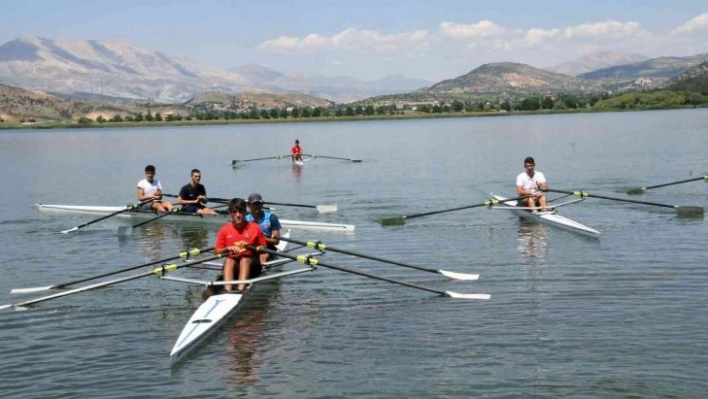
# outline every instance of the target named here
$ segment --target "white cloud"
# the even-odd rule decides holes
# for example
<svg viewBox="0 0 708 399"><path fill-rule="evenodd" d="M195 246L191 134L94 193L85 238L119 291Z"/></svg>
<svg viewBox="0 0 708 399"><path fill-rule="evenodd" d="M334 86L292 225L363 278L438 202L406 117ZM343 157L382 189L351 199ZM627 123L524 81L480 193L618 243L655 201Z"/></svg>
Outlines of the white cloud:
<svg viewBox="0 0 708 399"><path fill-rule="evenodd" d="M337 59L342 70L349 68L355 75L358 69L381 70L380 64L403 71L425 70L428 78L470 70L482 64L491 62L510 61L525 63L540 67L546 67L584 55L589 51L610 51L640 53L650 57L666 55L689 55L706 52L705 33L708 28L708 13L702 13L682 24L669 33L650 32L638 22L609 20L568 26L535 27L522 29L515 26L502 26L490 20L481 20L473 23L441 22L435 31L417 30L387 33L381 31L350 28L328 35L314 33L304 36L283 36L262 42L257 48L261 53L272 54L301 55L310 62L315 59L330 65L338 65L331 60Z"/></svg>
<svg viewBox="0 0 708 399"><path fill-rule="evenodd" d="M379 52L404 51L408 46L425 47L429 44L429 34L423 30L386 35L375 31L350 28L331 36L324 36L317 34L311 34L304 37L294 37L282 36L276 39L265 41L259 46L259 50L266 52L286 53L297 52L304 50L361 50Z"/></svg>
<svg viewBox="0 0 708 399"><path fill-rule="evenodd" d="M459 40L474 40L494 38L500 38L508 35L509 34L508 30L488 20L483 20L475 24L460 24L446 21L441 23L439 29L440 35L444 38Z"/></svg>
<svg viewBox="0 0 708 399"><path fill-rule="evenodd" d="M704 30L708 31L708 13L702 13L676 28L670 33L676 35L693 33L694 32Z"/></svg>

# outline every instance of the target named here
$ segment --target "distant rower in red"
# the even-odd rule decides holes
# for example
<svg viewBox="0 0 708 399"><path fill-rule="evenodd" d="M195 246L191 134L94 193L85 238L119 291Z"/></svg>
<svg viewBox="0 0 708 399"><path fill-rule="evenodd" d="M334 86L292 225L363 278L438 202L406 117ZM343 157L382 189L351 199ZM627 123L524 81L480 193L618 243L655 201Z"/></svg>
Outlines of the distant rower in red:
<svg viewBox="0 0 708 399"><path fill-rule="evenodd" d="M299 140L295 140L295 145L291 148L292 160L295 161L302 161L302 149L299 143Z"/></svg>

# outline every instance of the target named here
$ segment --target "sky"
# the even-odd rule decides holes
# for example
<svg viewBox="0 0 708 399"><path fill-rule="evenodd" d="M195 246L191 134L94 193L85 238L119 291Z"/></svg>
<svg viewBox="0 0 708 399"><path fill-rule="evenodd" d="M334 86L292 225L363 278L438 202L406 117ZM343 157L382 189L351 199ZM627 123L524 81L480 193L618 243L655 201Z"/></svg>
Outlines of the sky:
<svg viewBox="0 0 708 399"><path fill-rule="evenodd" d="M708 2L683 0L637 0L633 1L581 0L501 0L437 0L343 0L240 0L141 0L25 0L4 2L0 7L0 44L22 37L32 36L53 39L115 41L127 42L172 56L184 56L209 66L228 69L247 64L260 64L284 73L310 72L326 76L342 75L372 81L395 74L435 81L457 77L489 62L519 62L542 68L572 60L594 51L615 51L649 56L687 56L708 52Z"/></svg>

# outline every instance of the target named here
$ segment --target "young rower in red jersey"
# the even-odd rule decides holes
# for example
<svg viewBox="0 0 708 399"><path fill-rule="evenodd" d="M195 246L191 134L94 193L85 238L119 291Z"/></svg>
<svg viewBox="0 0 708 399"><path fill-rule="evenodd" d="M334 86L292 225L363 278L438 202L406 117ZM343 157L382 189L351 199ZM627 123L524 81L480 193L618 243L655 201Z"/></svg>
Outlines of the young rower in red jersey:
<svg viewBox="0 0 708 399"><path fill-rule="evenodd" d="M246 248L246 245L256 247L261 246L266 248L267 242L265 237L257 222L246 222L247 202L240 198L233 198L229 204L229 211L233 221L222 226L218 233L214 246L214 254L229 254L223 264L223 281L244 280L257 276L261 271L261 265L258 254L251 250ZM246 288L246 284L238 284L237 291L242 291ZM226 292L232 291L232 284L223 286Z"/></svg>
<svg viewBox="0 0 708 399"><path fill-rule="evenodd" d="M299 143L299 140L295 140L295 145L291 148L292 160L293 161L301 161L302 159L302 148Z"/></svg>

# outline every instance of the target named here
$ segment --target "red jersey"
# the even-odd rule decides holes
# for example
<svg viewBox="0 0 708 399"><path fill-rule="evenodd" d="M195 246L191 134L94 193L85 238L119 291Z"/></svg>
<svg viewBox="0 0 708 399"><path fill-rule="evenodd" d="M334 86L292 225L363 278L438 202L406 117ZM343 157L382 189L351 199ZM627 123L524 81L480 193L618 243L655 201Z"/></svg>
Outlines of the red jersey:
<svg viewBox="0 0 708 399"><path fill-rule="evenodd" d="M231 223L226 224L220 228L214 245L215 249L221 249L233 245L237 242L244 241L249 245L257 247L258 246L266 246L267 244L265 236L257 223L248 221L242 229L238 229ZM241 253L237 253L228 255L229 258L236 259L244 257L253 257L254 253L250 250L247 250Z"/></svg>
<svg viewBox="0 0 708 399"><path fill-rule="evenodd" d="M301 155L302 153L302 148L298 145L296 145L291 148L291 154L294 155Z"/></svg>

